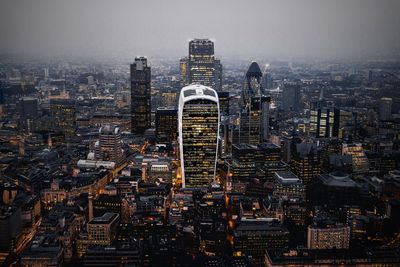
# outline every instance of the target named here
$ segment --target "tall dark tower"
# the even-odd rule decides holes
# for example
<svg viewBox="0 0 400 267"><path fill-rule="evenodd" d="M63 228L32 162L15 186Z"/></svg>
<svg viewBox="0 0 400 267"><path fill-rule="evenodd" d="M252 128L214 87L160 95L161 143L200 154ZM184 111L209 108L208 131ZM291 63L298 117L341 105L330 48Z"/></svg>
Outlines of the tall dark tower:
<svg viewBox="0 0 400 267"><path fill-rule="evenodd" d="M136 57L134 62L131 66L130 72L131 76L131 132L138 134L143 134L145 130L151 128L151 70L147 63L147 58L143 57Z"/></svg>

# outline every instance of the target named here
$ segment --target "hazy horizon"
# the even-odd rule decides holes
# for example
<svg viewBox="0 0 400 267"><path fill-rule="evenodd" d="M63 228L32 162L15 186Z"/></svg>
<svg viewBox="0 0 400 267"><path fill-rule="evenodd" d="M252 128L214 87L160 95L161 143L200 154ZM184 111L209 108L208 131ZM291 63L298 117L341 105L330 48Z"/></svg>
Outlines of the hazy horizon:
<svg viewBox="0 0 400 267"><path fill-rule="evenodd" d="M93 57L131 57L138 55L169 57L180 57L188 54L188 40L192 38L212 38L215 42L215 55L227 58L326 58L343 58L347 59L400 57L400 17L397 13L400 9L400 0L376 0L307 0L295 1L291 0L217 1L206 0L200 2L180 0L129 1L125 0L110 1L102 0L69 1L53 0L20 0L8 1L2 0L0 4L0 33L2 37L0 44L0 54L10 54L40 56L56 56L69 55Z"/></svg>

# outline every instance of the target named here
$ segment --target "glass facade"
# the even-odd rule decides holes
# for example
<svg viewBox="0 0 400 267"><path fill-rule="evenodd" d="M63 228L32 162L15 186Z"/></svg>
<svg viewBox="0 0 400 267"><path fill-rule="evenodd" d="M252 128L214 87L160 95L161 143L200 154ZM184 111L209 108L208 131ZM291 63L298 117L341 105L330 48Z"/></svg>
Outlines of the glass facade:
<svg viewBox="0 0 400 267"><path fill-rule="evenodd" d="M189 57L187 60L188 72L188 84L200 84L214 88L219 92L222 88L222 66L219 60L215 58L214 53L214 44L211 40L207 39L194 39L189 42ZM181 80L183 80L184 75L186 71L184 59L181 63Z"/></svg>
<svg viewBox="0 0 400 267"><path fill-rule="evenodd" d="M254 145L260 144L267 136L267 132L263 129L268 126L268 99L265 95L265 92L262 86L262 73L257 63L253 61L247 72L244 86L242 94L243 104L240 116L240 143L246 143Z"/></svg>
<svg viewBox="0 0 400 267"><path fill-rule="evenodd" d="M217 153L218 142L219 110L218 97L213 89L198 85L194 85L183 88L181 94L179 108L179 135L183 183L183 187L190 188L201 188L208 187L215 177ZM209 89L215 95L213 96L206 94Z"/></svg>

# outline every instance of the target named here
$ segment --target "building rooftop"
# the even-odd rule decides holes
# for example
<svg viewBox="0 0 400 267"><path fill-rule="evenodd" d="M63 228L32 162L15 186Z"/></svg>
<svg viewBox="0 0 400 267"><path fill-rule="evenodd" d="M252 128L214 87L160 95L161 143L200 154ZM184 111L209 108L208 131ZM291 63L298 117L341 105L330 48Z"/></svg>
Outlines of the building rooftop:
<svg viewBox="0 0 400 267"><path fill-rule="evenodd" d="M277 180L281 183L288 184L296 183L300 182L300 180L293 172L289 171L277 171L279 172L275 172L275 176Z"/></svg>
<svg viewBox="0 0 400 267"><path fill-rule="evenodd" d="M337 171L328 174L324 174L320 176L320 180L326 185L330 186L345 187L354 187L357 185L355 181L350 178L349 174L343 172Z"/></svg>
<svg viewBox="0 0 400 267"><path fill-rule="evenodd" d="M108 212L106 213L100 217L96 217L92 219L89 223L90 224L109 224L113 221L119 218L119 215L116 213Z"/></svg>

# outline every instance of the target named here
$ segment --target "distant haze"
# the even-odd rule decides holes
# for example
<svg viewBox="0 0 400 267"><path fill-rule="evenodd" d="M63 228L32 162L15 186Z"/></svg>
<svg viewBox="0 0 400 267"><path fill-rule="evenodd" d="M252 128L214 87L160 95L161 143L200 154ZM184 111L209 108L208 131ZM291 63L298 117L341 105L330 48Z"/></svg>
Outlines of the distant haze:
<svg viewBox="0 0 400 267"><path fill-rule="evenodd" d="M211 38L215 40L215 51L217 55L230 58L241 57L255 58L260 57L301 57L376 58L400 55L400 0L194 0L18 0L0 0L0 54L8 54L12 53L41 56L64 55L89 56L130 56L139 55L177 57L188 54L187 42L191 38Z"/></svg>

